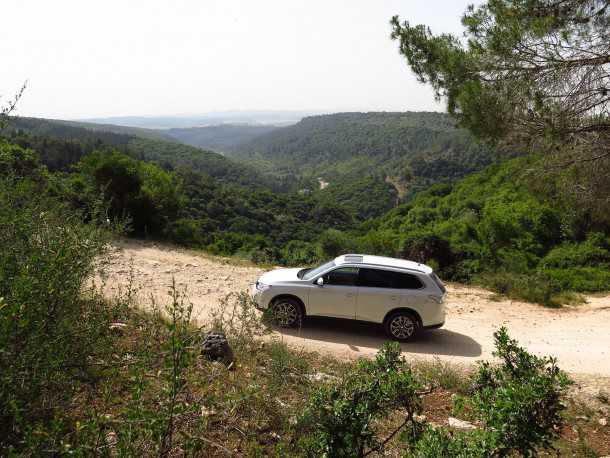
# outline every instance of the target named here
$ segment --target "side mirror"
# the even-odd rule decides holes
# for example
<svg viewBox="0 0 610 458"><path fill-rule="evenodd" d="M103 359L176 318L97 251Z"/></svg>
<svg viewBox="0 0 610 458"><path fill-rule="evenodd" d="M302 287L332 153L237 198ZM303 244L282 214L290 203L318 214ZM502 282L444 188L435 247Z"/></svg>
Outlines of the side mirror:
<svg viewBox="0 0 610 458"><path fill-rule="evenodd" d="M319 286L323 286L324 282L323 278L321 277L320 277L316 280L316 284Z"/></svg>

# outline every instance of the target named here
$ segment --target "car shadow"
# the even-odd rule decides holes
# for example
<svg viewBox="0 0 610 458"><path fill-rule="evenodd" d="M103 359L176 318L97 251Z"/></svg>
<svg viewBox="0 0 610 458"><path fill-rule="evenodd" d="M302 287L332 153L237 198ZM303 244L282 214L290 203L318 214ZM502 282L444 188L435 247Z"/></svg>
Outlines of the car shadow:
<svg viewBox="0 0 610 458"><path fill-rule="evenodd" d="M283 334L313 340L345 344L353 351L359 351L360 347L380 349L385 341L389 340L381 325L350 320L315 317L307 317L299 328L273 328ZM408 353L450 356L477 357L482 354L481 345L469 336L446 329L428 330L421 332L410 341L401 344L402 351Z"/></svg>

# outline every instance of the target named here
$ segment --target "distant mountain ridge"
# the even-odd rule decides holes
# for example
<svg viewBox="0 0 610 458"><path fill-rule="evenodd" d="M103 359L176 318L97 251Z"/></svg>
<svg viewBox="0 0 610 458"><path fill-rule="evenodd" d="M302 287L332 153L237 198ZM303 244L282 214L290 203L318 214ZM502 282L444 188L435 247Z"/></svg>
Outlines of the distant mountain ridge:
<svg viewBox="0 0 610 458"><path fill-rule="evenodd" d="M311 112L294 110L244 110L242 111L223 111L211 112L195 115L155 116L122 116L93 118L76 120L76 122L84 122L100 124L109 124L130 127L136 127L154 129L201 127L216 125L227 124L272 125L281 126L295 123L303 118L312 114Z"/></svg>
<svg viewBox="0 0 610 458"><path fill-rule="evenodd" d="M277 129L277 126L269 125L251 125L222 124L212 126L184 128L174 128L160 131L173 139L189 145L223 153L234 148L238 145L252 140L261 135L269 133Z"/></svg>

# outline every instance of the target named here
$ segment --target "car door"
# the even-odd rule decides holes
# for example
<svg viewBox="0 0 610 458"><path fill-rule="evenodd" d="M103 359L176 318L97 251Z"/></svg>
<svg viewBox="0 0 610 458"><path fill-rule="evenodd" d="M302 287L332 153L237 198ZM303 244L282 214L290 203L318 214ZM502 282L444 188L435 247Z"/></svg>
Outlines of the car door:
<svg viewBox="0 0 610 458"><path fill-rule="evenodd" d="M381 323L388 312L403 305L408 300L405 296L406 290L400 288L397 282L397 275L400 273L389 270L377 268L361 268L359 272L359 290L356 309L356 319L366 321Z"/></svg>
<svg viewBox="0 0 610 458"><path fill-rule="evenodd" d="M317 277L313 282L313 286L310 291L308 314L333 317L355 319L356 304L358 289L357 283L358 275L358 267L346 267L335 268L322 276L323 282L322 287L316 284Z"/></svg>

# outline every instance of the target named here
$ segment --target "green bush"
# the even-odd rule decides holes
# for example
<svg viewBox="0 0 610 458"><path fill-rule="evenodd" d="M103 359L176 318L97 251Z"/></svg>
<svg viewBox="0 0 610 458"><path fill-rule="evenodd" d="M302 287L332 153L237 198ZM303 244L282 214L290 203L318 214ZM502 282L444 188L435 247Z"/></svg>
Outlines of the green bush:
<svg viewBox="0 0 610 458"><path fill-rule="evenodd" d="M84 223L82 215L69 210L52 198L46 196L38 182L27 179L0 177L0 420L0 455L49 451L60 453L66 426L62 419L81 380L92 377L92 363L111 347L109 324L116 312L85 285L94 271L95 261L104 253L108 240L108 232L96 225Z"/></svg>
<svg viewBox="0 0 610 458"><path fill-rule="evenodd" d="M320 235L318 242L321 252L321 257L327 259L336 257L342 254L348 253L356 251L356 244L354 240L350 235L335 229L328 229Z"/></svg>
<svg viewBox="0 0 610 458"><path fill-rule="evenodd" d="M319 259L319 254L316 245L312 243L295 240L290 240L281 250L281 259L284 264L291 265L310 265L316 263Z"/></svg>
<svg viewBox="0 0 610 458"><path fill-rule="evenodd" d="M355 368L347 373L336 384L326 384L314 390L298 425L302 453L311 456L342 457L364 457L375 451L382 454L385 445L399 433L405 448L405 457L426 457L453 456L467 458L522 456L536 456L542 450L550 449L562 426L565 407L563 399L571 382L557 366L553 358L532 356L510 338L504 327L494 334L496 350L494 354L500 359L500 364L480 363L479 368L464 396L458 396L455 411L466 416L474 422L474 430L465 432L450 432L443 427L426 424L425 420L417 416L421 407L421 387L418 380L431 381L426 379L426 374L448 372L439 366L431 368L415 365L414 373L400 356L400 348L397 343L385 344L374 361L360 360ZM379 420L388 417L405 419L382 439L379 433ZM455 384L452 374L448 383Z"/></svg>
<svg viewBox="0 0 610 458"><path fill-rule="evenodd" d="M487 432L478 430L467 432L450 432L441 428L428 427L422 434L411 448L409 454L406 454L407 457L428 458L446 457L459 458L491 458L497 456L494 452L496 448L495 437Z"/></svg>
<svg viewBox="0 0 610 458"><path fill-rule="evenodd" d="M484 286L493 290L512 299L522 300L551 307L555 307L561 305L554 301L554 296L560 292L560 288L549 279L546 275L539 273L524 274L507 271L479 275L476 280Z"/></svg>
<svg viewBox="0 0 610 458"><path fill-rule="evenodd" d="M591 233L584 242L578 243L568 242L558 246L548 252L541 262L540 266L544 269L570 269L576 267L590 266L591 267L610 266L610 241L607 236L601 233Z"/></svg>
<svg viewBox="0 0 610 458"><path fill-rule="evenodd" d="M165 229L164 234L165 237L174 243L185 246L198 247L205 243L203 236L203 229L200 221L186 218L182 218L169 223Z"/></svg>
<svg viewBox="0 0 610 458"><path fill-rule="evenodd" d="M603 266L599 267L578 267L559 269L541 269L542 274L550 280L557 290L580 292L598 292L610 290L610 269L606 267Z"/></svg>
<svg viewBox="0 0 610 458"><path fill-rule="evenodd" d="M373 361L360 360L354 371L347 374L338 385L324 385L314 392L305 411L301 417L300 424L304 429L301 444L305 453L309 456L345 457L362 456L370 450L382 450L383 445L374 428L374 421L391 412L398 411L409 421L421 410L421 401L417 393L419 386L400 354L400 346L395 342L385 344Z"/></svg>
<svg viewBox="0 0 610 458"><path fill-rule="evenodd" d="M571 383L567 376L557 367L555 358L534 356L518 345L516 341L510 338L505 327L494 333L496 350L494 355L501 359L501 365L495 366L487 362L481 363L478 373L475 378L473 393L464 402L482 422L486 431L494 438L494 456L508 456L512 453L517 452L524 456L537 456L539 448L549 448L557 437L562 423L565 406L562 399Z"/></svg>

